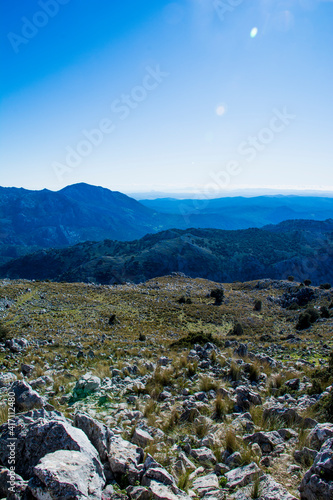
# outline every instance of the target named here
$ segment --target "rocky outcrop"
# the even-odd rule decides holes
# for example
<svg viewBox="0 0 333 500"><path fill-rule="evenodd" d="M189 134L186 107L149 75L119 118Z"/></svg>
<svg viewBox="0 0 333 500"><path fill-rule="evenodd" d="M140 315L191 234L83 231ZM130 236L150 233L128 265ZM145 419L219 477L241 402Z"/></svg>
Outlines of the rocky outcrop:
<svg viewBox="0 0 333 500"><path fill-rule="evenodd" d="M301 500L332 500L333 496L333 438L330 438L323 443L312 465L303 478L300 487Z"/></svg>
<svg viewBox="0 0 333 500"><path fill-rule="evenodd" d="M6 423L0 427L0 458L2 463L7 467L10 454L10 448L6 445L15 439L15 451L16 455L19 459L16 464L16 472L25 479L29 479L33 474L34 468L45 455L60 450L66 450L82 452L91 459L99 474L103 475L101 463L97 451L88 439L84 432L72 426L71 423L58 412L53 411L49 412L42 409L25 413L17 416L11 420L10 424Z"/></svg>

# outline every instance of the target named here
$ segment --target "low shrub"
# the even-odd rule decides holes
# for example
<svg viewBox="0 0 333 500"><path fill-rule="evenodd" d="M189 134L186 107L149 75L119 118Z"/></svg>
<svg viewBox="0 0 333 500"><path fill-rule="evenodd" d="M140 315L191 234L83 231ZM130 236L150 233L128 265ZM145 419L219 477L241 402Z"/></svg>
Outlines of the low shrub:
<svg viewBox="0 0 333 500"><path fill-rule="evenodd" d="M256 300L254 304L254 311L259 311L257 312L261 311L262 307L262 301L260 300Z"/></svg>
<svg viewBox="0 0 333 500"><path fill-rule="evenodd" d="M319 319L320 315L320 314L317 310L312 307L308 307L305 311L300 314L296 328L298 330L303 330L308 328Z"/></svg>
<svg viewBox="0 0 333 500"><path fill-rule="evenodd" d="M5 340L8 338L9 334L9 329L4 325L0 321L0 341Z"/></svg>
<svg viewBox="0 0 333 500"><path fill-rule="evenodd" d="M224 297L224 290L221 288L216 288L211 291L210 296L211 297L215 299L215 305L221 305L223 301Z"/></svg>
<svg viewBox="0 0 333 500"><path fill-rule="evenodd" d="M320 284L319 288L322 289L327 290L331 288L331 284L329 283L322 283L324 284Z"/></svg>
<svg viewBox="0 0 333 500"><path fill-rule="evenodd" d="M220 345L220 341L217 340L219 339L214 338L211 333L197 332L191 332L185 337L183 337L177 341L174 342L169 346L174 347L191 347L196 344L203 345L210 342L210 343L214 343L216 345Z"/></svg>

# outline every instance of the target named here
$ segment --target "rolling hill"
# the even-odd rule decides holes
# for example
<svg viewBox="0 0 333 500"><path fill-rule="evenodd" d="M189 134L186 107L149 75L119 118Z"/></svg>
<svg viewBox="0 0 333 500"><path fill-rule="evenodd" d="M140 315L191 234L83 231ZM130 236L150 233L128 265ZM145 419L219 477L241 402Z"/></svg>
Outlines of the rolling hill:
<svg viewBox="0 0 333 500"><path fill-rule="evenodd" d="M271 278L284 279L291 274L299 281L309 278L316 284L333 280L333 219L324 222L310 221L288 221L276 226L269 226L265 229L253 229L229 231L210 229L173 229L146 236L138 240L126 242L107 240L100 242L87 242L63 249L42 250L12 261L0 267L0 277L19 278L75 282L79 281L106 284L122 283L128 281L138 283L159 276L181 271L191 277L199 277L221 282L244 281L262 278Z"/></svg>

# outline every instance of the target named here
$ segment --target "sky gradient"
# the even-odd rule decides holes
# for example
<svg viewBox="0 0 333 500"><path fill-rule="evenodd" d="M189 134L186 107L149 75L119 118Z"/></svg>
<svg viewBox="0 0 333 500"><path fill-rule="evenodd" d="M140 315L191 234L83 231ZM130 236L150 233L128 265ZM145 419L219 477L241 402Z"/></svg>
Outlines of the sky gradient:
<svg viewBox="0 0 333 500"><path fill-rule="evenodd" d="M2 112L1 125L1 172L0 185L57 190L69 184L85 182L128 193L155 190L174 193L178 191L216 197L228 190L244 188L272 188L297 192L301 189L333 190L332 125L332 93L333 1L329 0L216 0L182 0L175 2L148 0L93 0L13 0L1 3L1 54L3 73L1 81Z"/></svg>

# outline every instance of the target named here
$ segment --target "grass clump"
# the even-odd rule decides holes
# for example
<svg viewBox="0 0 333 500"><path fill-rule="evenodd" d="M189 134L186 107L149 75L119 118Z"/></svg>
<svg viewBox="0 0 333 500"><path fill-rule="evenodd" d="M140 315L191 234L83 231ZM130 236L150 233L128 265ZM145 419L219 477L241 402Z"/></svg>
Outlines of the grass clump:
<svg viewBox="0 0 333 500"><path fill-rule="evenodd" d="M230 377L232 381L237 381L241 378L241 374L242 370L240 365L233 361L232 361L230 366L229 373L229 377Z"/></svg>
<svg viewBox="0 0 333 500"><path fill-rule="evenodd" d="M239 446L238 445L236 434L234 429L230 427L229 427L226 432L225 437L225 449L231 454L238 450Z"/></svg>
<svg viewBox="0 0 333 500"><path fill-rule="evenodd" d="M179 476L178 483L177 485L179 489L186 492L187 493L190 488L191 484L191 482L189 478L191 473L191 471L189 470L187 470Z"/></svg>
<svg viewBox="0 0 333 500"><path fill-rule="evenodd" d="M251 363L249 367L249 371L248 376L249 374L249 380L252 382L258 382L259 379L261 374L261 369L260 364L258 361L254 361L256 362Z"/></svg>
<svg viewBox="0 0 333 500"><path fill-rule="evenodd" d="M211 390L216 390L217 388L217 382L211 377L207 375L202 375L200 378L199 387L200 391L208 392Z"/></svg>
<svg viewBox="0 0 333 500"><path fill-rule="evenodd" d="M219 421L223 420L224 416L228 414L232 413L234 409L234 402L227 397L223 397L221 394L217 394L216 398L214 402L214 408L213 419Z"/></svg>
<svg viewBox="0 0 333 500"><path fill-rule="evenodd" d="M253 483L251 490L251 499L255 500L260 498L261 494L260 489L261 491L260 484L260 478L261 477L257 476Z"/></svg>

